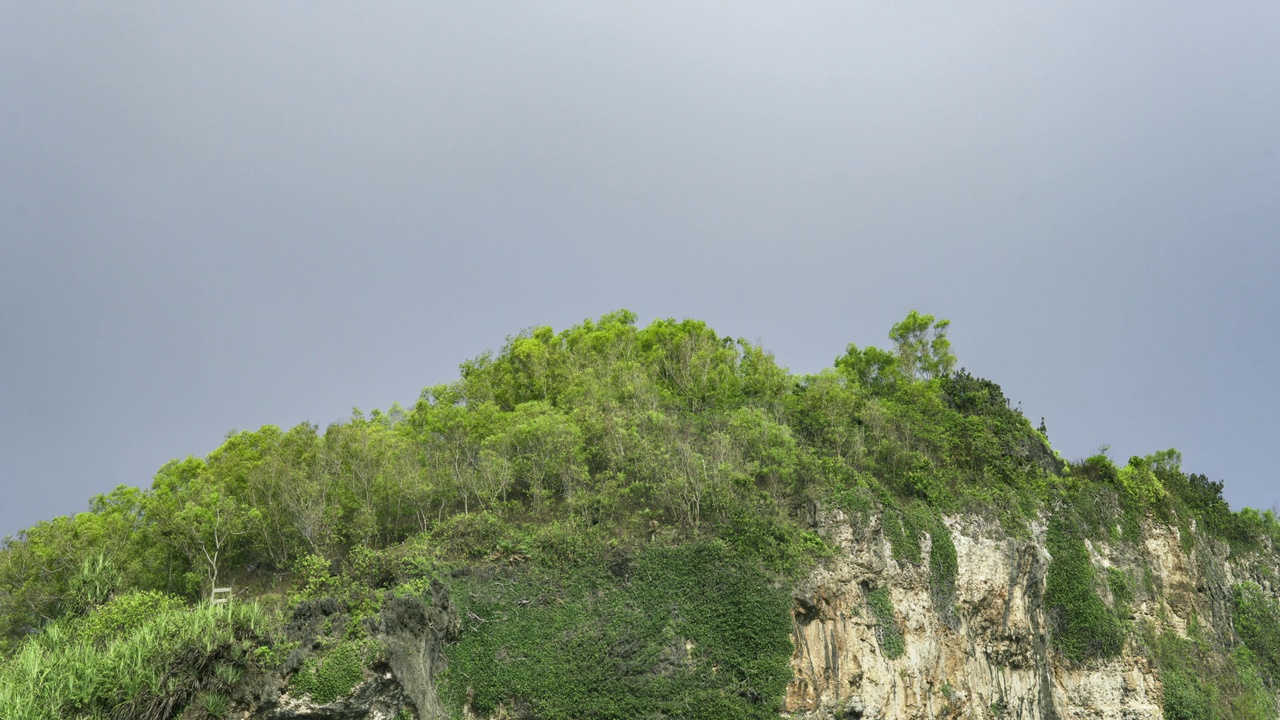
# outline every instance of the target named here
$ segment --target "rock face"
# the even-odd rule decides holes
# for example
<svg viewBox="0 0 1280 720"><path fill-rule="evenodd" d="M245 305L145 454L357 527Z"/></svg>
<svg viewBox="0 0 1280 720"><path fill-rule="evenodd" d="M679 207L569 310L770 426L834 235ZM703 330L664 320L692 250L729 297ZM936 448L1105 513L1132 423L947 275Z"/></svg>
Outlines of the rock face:
<svg viewBox="0 0 1280 720"><path fill-rule="evenodd" d="M450 600L447 590L437 582L433 582L430 603L418 598L393 598L386 603L381 613L379 635L387 648L390 666L418 710L418 720L431 720L448 717L438 701L435 685L435 677L447 664L442 650L446 643L456 639L461 628L461 621Z"/></svg>
<svg viewBox="0 0 1280 720"><path fill-rule="evenodd" d="M282 672L249 679L242 684L236 712L231 716L252 720L396 720L407 718L430 720L448 717L438 702L434 678L447 665L442 646L457 638L461 622L445 587L437 582L432 584L429 598L398 597L387 600L372 630L386 648L386 662L371 673L346 696L324 704L314 702L310 696L292 694L286 677L301 664L302 655L292 656ZM318 634L325 618L340 617L339 628L346 623L338 605L329 599L299 604L287 629L291 638L302 643L304 649L318 646Z"/></svg>
<svg viewBox="0 0 1280 720"><path fill-rule="evenodd" d="M793 677L782 709L806 720L866 719L904 720L944 718L969 719L1155 720L1162 717L1162 689L1158 673L1142 655L1128 651L1109 661L1073 668L1051 649L1043 600L1049 557L1044 544L1045 525L1032 525L1029 538L1012 539L997 526L970 517L947 520L957 552L958 570L953 608L936 608L929 586L928 542L924 543L925 561L920 568L895 562L876 518L855 528L840 511L820 511L816 520L821 533L841 550L795 590ZM1164 626L1182 632L1191 618L1227 623L1224 606L1234 574L1231 563L1206 551L1187 555L1174 529L1152 527L1144 533L1145 572L1155 592L1135 599L1134 621L1159 617ZM877 636L879 621L868 607L868 592L887 588L905 642L901 657L888 659ZM1101 570L1116 564L1129 567L1134 558L1114 557L1110 547L1089 545L1095 566Z"/></svg>
<svg viewBox="0 0 1280 720"><path fill-rule="evenodd" d="M250 720L393 720L404 717L403 711L411 705L403 689L392 673L383 672L357 686L351 694L327 704L317 704L307 697L295 697L286 692L263 704L252 709L247 709L231 717L241 717Z"/></svg>

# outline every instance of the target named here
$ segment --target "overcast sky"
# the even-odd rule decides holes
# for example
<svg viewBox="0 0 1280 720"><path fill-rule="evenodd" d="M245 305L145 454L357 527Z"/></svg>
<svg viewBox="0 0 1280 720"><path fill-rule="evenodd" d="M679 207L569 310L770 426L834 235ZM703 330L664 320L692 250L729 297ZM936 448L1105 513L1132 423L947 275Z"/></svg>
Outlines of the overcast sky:
<svg viewBox="0 0 1280 720"><path fill-rule="evenodd" d="M292 3L0 2L0 536L54 515L85 510L88 498L122 483L144 486L167 459L212 451L230 429L340 420L352 409L413 403L422 387L456 378L458 364L534 323L563 327L625 306L641 316L702 318L722 333L761 341L796 373L828 367L848 342L885 345L888 328L913 308L950 318L959 364L1001 384L1066 457L1082 457L1109 443L1117 459L1177 446L1188 468L1226 481L1231 504L1268 508L1280 501L1276 456L1280 426L1280 6L1278 2L843 2L828 3L486 2Z"/></svg>

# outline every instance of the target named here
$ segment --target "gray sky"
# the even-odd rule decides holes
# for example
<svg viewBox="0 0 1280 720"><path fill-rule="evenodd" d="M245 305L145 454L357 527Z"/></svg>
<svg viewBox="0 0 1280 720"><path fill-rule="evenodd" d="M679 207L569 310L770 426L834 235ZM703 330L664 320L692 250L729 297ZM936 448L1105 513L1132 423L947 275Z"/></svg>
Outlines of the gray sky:
<svg viewBox="0 0 1280 720"><path fill-rule="evenodd" d="M123 483L144 485L167 458L210 452L229 429L338 420L352 409L412 403L423 386L454 379L458 363L530 324L566 325L624 306L641 315L704 318L721 332L761 341L797 373L827 367L849 341L884 345L887 329L913 307L953 319L952 341L964 367L999 382L1068 457L1083 457L1108 442L1119 459L1176 445L1189 468L1225 480L1231 504L1267 508L1280 501L1276 469L1280 288L1280 3L1260 2L845 2L829 3L557 3L379 3L354 11L335 3L0 3L0 536L52 515L84 510L89 496Z"/></svg>

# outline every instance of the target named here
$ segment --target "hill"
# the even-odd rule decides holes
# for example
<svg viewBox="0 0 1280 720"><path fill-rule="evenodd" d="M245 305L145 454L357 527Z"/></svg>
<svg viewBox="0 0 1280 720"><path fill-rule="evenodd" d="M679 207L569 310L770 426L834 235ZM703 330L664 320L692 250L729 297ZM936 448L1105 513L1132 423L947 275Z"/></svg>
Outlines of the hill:
<svg viewBox="0 0 1280 720"><path fill-rule="evenodd" d="M914 312L891 329L889 349L852 346L823 373L793 376L759 346L719 335L701 321L660 320L640 329L633 313L619 311L559 332L541 326L510 337L500 351L465 361L455 382L428 387L413 406L360 413L339 424L236 432L209 454L166 463L147 488L125 487L92 499L88 512L39 523L3 543L0 563L0 718L395 717L649 718L922 717L1275 718L1280 665L1280 583L1275 515L1227 507L1220 482L1184 471L1176 449L1116 463L1104 453L1067 463L992 382L957 369L943 320ZM210 604L213 589L233 589L231 603Z"/></svg>

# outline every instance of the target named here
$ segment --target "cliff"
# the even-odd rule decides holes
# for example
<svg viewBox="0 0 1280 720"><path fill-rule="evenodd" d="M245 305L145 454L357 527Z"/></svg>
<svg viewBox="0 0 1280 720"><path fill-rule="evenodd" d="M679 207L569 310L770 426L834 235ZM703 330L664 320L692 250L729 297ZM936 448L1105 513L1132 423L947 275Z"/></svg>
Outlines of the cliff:
<svg viewBox="0 0 1280 720"><path fill-rule="evenodd" d="M821 512L820 531L839 547L839 554L814 571L795 591L793 675L782 710L808 720L855 718L906 720L941 718L1038 720L1042 719L1157 720L1167 717L1162 676L1142 638L1160 632L1209 635L1229 643L1236 641L1228 611L1233 585L1254 581L1270 594L1276 573L1275 555L1261 553L1234 558L1223 545L1199 544L1189 549L1175 528L1147 522L1139 544L1088 542L1091 563L1103 578L1110 572L1134 580L1134 596L1129 603L1110 595L1104 599L1121 613L1132 634L1117 657L1075 664L1053 650L1049 631L1054 622L1045 605L1046 577L1052 558L1045 545L1046 522L1032 523L1026 537L1012 537L996 524L969 515L946 518L958 557L953 607L939 608L929 580L929 542L922 543L923 566L895 562L878 518L854 524L845 512ZM875 590L887 590L893 610L891 619L903 638L901 655L892 659L885 653L884 626L868 599Z"/></svg>

